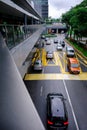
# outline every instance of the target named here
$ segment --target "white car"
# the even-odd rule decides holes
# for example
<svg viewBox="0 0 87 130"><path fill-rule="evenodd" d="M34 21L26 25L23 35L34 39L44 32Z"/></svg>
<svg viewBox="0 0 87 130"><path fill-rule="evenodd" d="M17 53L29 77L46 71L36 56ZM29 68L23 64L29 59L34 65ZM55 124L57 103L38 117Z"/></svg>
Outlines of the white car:
<svg viewBox="0 0 87 130"><path fill-rule="evenodd" d="M58 50L62 50L62 45L60 44L58 44L56 48Z"/></svg>
<svg viewBox="0 0 87 130"><path fill-rule="evenodd" d="M50 45L51 44L51 40L47 40L46 43L46 45Z"/></svg>
<svg viewBox="0 0 87 130"><path fill-rule="evenodd" d="M57 44L58 43L58 39L54 39L54 43Z"/></svg>
<svg viewBox="0 0 87 130"><path fill-rule="evenodd" d="M53 52L52 51L48 51L46 55L47 60L48 59L52 59L53 57Z"/></svg>
<svg viewBox="0 0 87 130"><path fill-rule="evenodd" d="M74 57L75 55L75 49L74 51L73 47L69 46L67 47L66 48L66 53L67 57Z"/></svg>
<svg viewBox="0 0 87 130"><path fill-rule="evenodd" d="M38 70L37 71L44 69L43 68L41 60L36 60L34 64L34 70Z"/></svg>
<svg viewBox="0 0 87 130"><path fill-rule="evenodd" d="M48 41L50 39L46 37L45 40L46 41Z"/></svg>

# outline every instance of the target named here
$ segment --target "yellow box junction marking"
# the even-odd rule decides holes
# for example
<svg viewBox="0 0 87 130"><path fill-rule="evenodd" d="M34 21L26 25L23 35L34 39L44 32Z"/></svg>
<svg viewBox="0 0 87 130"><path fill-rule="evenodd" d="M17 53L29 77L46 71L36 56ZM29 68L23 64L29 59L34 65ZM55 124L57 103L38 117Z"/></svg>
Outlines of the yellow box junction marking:
<svg viewBox="0 0 87 130"><path fill-rule="evenodd" d="M78 75L68 74L52 74L54 73L50 74L26 74L24 80L87 80L87 72L83 73L82 73Z"/></svg>
<svg viewBox="0 0 87 130"><path fill-rule="evenodd" d="M54 58L51 60L55 63L53 64L49 64L50 60L49 58L47 61L46 56L46 50L44 49L42 49L42 62L43 66L60 66L61 71L62 73L66 73L65 70L65 64L64 64L64 68L62 65L61 60L60 62L59 52L54 52ZM64 59L65 57L65 53L63 58L62 56L62 58L64 62L65 63L66 63L66 60Z"/></svg>
<svg viewBox="0 0 87 130"><path fill-rule="evenodd" d="M67 53L63 52L63 56L64 66L64 71L67 71L65 70L66 68L67 63L66 60L66 54Z"/></svg>
<svg viewBox="0 0 87 130"><path fill-rule="evenodd" d="M82 61L84 61L84 63L80 61L82 64L87 67L87 60L84 59L81 55L79 55L78 53L77 54L81 60L82 59ZM85 63L85 64L84 64Z"/></svg>
<svg viewBox="0 0 87 130"><path fill-rule="evenodd" d="M46 52L45 49L42 49L42 64L45 66L47 66L46 56Z"/></svg>
<svg viewBox="0 0 87 130"><path fill-rule="evenodd" d="M57 52L54 52L54 63L57 65L59 65L59 58Z"/></svg>
<svg viewBox="0 0 87 130"><path fill-rule="evenodd" d="M61 60L60 62L59 52L55 52L58 53L56 55L57 57L56 58L58 59L59 65L61 69L61 72L64 73L65 73L64 68L62 65Z"/></svg>

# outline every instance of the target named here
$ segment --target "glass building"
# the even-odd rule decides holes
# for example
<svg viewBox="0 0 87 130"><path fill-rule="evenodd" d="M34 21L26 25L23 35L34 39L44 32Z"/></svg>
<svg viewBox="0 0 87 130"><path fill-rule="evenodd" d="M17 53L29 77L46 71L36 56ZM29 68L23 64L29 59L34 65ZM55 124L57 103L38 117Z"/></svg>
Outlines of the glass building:
<svg viewBox="0 0 87 130"><path fill-rule="evenodd" d="M33 0L34 4L34 7L35 9L43 19L49 18L48 17L48 0ZM32 0L31 1L32 3Z"/></svg>
<svg viewBox="0 0 87 130"><path fill-rule="evenodd" d="M42 18L44 19L48 18L48 0L42 0L42 8L41 6L42 12Z"/></svg>

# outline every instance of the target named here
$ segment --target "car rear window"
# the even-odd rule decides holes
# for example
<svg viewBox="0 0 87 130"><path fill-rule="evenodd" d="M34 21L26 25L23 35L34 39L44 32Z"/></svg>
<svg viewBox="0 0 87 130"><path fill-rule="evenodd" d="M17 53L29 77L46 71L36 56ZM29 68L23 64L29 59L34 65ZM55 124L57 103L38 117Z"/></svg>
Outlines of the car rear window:
<svg viewBox="0 0 87 130"><path fill-rule="evenodd" d="M56 122L65 120L65 118L63 117L53 117L51 118L53 122Z"/></svg>
<svg viewBox="0 0 87 130"><path fill-rule="evenodd" d="M38 62L34 63L37 65L40 63Z"/></svg>
<svg viewBox="0 0 87 130"><path fill-rule="evenodd" d="M74 64L76 63L70 65L72 66L70 67L74 68L78 68L79 66L79 64Z"/></svg>

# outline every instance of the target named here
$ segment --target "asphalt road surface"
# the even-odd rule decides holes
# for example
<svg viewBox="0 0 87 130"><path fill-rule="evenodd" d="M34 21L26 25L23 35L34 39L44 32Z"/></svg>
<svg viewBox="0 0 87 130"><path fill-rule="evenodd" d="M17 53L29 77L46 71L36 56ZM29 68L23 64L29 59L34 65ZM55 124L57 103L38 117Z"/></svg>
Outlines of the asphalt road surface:
<svg viewBox="0 0 87 130"><path fill-rule="evenodd" d="M69 121L69 125L68 130L86 130L87 128L87 115L86 117L87 109L87 81L77 81L59 80L43 80L37 81L32 80L34 81L26 81L26 85L29 92L33 101L37 111L46 129L46 121L47 123L46 116L46 98L48 93L62 93L66 99L66 105L68 113Z"/></svg>
<svg viewBox="0 0 87 130"><path fill-rule="evenodd" d="M33 79L34 80L26 80L24 81L29 92L33 102L44 126L47 130L46 109L46 98L48 93L62 93L64 96L66 100L65 100L68 113L69 121L69 125L68 130L87 130L87 93L87 80L76 80L75 77L77 75L73 75L73 76L75 80L58 79L52 80L48 79L40 80L42 79L37 80ZM69 74L67 67L67 65L65 53L65 49L64 47L62 52L57 52L57 53L59 57L59 61L58 65L57 62L53 60L49 60L47 65L45 65L42 72L39 72L39 74L44 74L42 73L48 74L53 73L58 74L62 73L61 68L62 65L62 70L64 69L65 72ZM84 72L86 77L87 75L87 65L79 55L78 58L79 59L82 72L83 74ZM45 47L44 47L46 51L50 50L52 51L56 51L56 44L53 43L53 39L51 39L52 43L51 45L45 45ZM36 76L38 75L38 72L34 72L30 67L28 74L32 74ZM62 40L64 39L64 35L58 35L58 40ZM68 45L66 42L66 46ZM60 64L61 62L61 66Z"/></svg>

